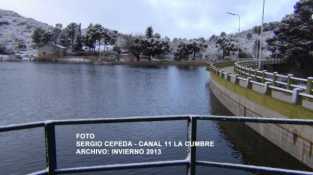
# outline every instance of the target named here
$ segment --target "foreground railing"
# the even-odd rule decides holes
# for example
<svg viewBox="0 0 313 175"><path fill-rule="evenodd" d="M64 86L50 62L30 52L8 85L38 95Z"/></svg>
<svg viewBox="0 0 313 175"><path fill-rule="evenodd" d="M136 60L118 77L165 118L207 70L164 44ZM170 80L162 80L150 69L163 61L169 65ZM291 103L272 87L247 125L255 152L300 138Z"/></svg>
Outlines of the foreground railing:
<svg viewBox="0 0 313 175"><path fill-rule="evenodd" d="M201 120L213 121L230 122L250 123L279 124L305 125L309 125L313 126L313 120L278 119L272 118L261 118L239 117L223 117L207 115L187 115L185 116L166 116L144 117L109 118L89 119L65 120L58 120L32 123L15 125L11 125L0 127L0 133L12 131L44 127L45 131L46 153L46 162L47 168L44 170L32 173L31 175L44 175L67 174L74 173L95 172L111 170L132 169L156 167L182 166L186 166L188 175L196 175L196 166L214 167L248 171L255 173L263 173L297 175L313 175L312 172L289 170L285 169L257 166L238 164L219 162L201 161L196 159L196 147L188 147L188 154L186 158L182 160L175 160L151 162L103 165L83 167L67 168L58 168L56 158L56 148L55 127L62 125L72 125L95 124L120 123L146 122L167 121L187 121L187 141L197 141L197 122Z"/></svg>

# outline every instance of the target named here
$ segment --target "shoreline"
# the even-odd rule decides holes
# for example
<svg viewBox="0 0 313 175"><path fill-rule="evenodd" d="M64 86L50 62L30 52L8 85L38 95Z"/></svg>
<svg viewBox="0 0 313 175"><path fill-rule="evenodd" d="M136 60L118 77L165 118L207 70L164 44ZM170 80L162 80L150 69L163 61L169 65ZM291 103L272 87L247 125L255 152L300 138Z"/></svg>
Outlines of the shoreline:
<svg viewBox="0 0 313 175"><path fill-rule="evenodd" d="M80 64L101 65L121 65L140 66L206 66L210 63L209 62L205 60L191 61L171 61L167 60L155 61L145 61L147 60L136 62L138 61L123 61L119 62L111 61L103 61L99 62L93 61L89 59L81 58L77 57L79 58L71 59L71 58L47 60L48 59L38 60L20 60L16 59L8 60L0 60L0 63L7 62L15 62L19 63L19 62L44 63L51 63L72 64Z"/></svg>

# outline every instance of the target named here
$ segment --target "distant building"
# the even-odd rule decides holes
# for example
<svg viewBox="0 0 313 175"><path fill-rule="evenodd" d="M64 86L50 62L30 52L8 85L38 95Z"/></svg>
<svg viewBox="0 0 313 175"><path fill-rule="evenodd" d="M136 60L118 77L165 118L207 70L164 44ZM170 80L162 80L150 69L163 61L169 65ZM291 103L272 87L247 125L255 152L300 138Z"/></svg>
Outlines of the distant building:
<svg viewBox="0 0 313 175"><path fill-rule="evenodd" d="M40 59L55 59L64 57L66 52L66 47L56 44L49 44L39 48L38 51L37 57Z"/></svg>

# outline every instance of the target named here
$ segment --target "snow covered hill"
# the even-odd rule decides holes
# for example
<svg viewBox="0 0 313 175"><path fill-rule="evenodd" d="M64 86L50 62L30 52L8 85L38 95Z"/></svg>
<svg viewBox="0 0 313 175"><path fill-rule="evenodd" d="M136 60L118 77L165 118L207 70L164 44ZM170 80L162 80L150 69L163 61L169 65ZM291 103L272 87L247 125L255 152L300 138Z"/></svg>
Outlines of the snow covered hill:
<svg viewBox="0 0 313 175"><path fill-rule="evenodd" d="M49 25L35 20L30 18L26 18L12 11L4 10L0 9L0 50L1 54L13 54L18 55L22 57L29 57L36 51L32 47L32 41L31 36L34 30L39 27L45 29L49 29L50 27Z"/></svg>
<svg viewBox="0 0 313 175"><path fill-rule="evenodd" d="M244 31L240 32L242 33L229 34L225 37L231 38L236 41L237 44L239 40L239 43L240 47L247 57L252 58L256 58L258 49L257 44L257 40L259 39L258 28L256 27L252 27L254 28ZM266 23L264 26L264 31L262 35L262 42L263 54L264 58L269 57L271 56L271 52L267 49L268 46L266 41L274 36L274 31L277 26L278 28L279 22L272 22L270 23ZM208 48L206 51L205 55L210 59L217 59L221 56L221 52L216 46L216 37L211 38L208 42Z"/></svg>

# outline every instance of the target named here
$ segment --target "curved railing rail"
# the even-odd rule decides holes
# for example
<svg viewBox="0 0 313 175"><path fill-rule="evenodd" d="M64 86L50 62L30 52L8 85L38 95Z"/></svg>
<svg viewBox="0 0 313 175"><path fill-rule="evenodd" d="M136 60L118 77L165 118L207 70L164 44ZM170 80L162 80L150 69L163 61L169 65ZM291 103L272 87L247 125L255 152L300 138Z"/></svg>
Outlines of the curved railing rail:
<svg viewBox="0 0 313 175"><path fill-rule="evenodd" d="M112 123L150 122L161 121L187 121L187 141L197 141L197 122L201 120L227 122L255 123L274 124L309 125L313 126L313 120L278 119L272 118L228 117L205 115L186 115L184 116L165 116L143 117L110 118L89 119L67 120L58 120L32 123L15 125L11 125L0 127L0 133L12 131L44 127L46 148L46 162L47 168L37 172L31 173L31 175L48 175L93 172L105 171L109 170L132 169L155 167L159 167L178 166L182 165L187 167L187 175L196 175L196 166L214 167L231 169L236 170L243 170L255 173L268 173L275 174L298 175L313 175L313 172L303 171L298 171L285 169L248 165L221 162L199 161L196 157L196 147L188 147L188 154L186 158L182 160L175 160L152 162L134 163L122 164L104 165L83 167L65 168L58 168L56 160L55 129L56 126L65 125L99 124Z"/></svg>
<svg viewBox="0 0 313 175"><path fill-rule="evenodd" d="M257 61L253 60L248 61L242 61L234 63L234 72L228 72L215 66L214 64L210 64L208 68L210 70L217 75L224 79L233 83L241 86L245 88L253 90L264 95L268 95L274 98L288 103L298 105L302 105L305 109L313 110L313 76L306 79L295 77L291 74L287 75L279 74L277 72L271 73L273 72L261 71L256 69L257 65ZM280 64L283 60L280 61L276 59L270 59L266 60L261 60L262 65L267 64Z"/></svg>
<svg viewBox="0 0 313 175"><path fill-rule="evenodd" d="M280 74L276 72L269 72L265 70L260 70L256 69L258 62L254 60L249 60L251 61L244 61L236 62L234 66L235 72L243 76L250 77L259 82L270 82L275 85L286 89L291 90L295 88L299 88L305 90L309 94L313 93L312 92L312 85L313 77L308 77L307 79L296 77L292 74L284 75L285 74ZM284 60L278 59L268 59L266 60L262 60L261 63L262 65L271 64L279 64L284 62Z"/></svg>

